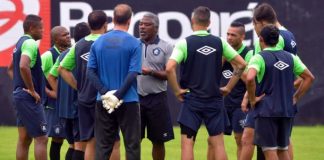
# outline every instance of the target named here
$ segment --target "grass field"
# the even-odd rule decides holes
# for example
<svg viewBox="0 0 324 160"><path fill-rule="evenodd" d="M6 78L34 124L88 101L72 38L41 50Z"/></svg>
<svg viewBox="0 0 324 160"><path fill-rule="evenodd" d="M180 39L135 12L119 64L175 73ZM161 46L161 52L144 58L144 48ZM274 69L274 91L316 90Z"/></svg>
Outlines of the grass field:
<svg viewBox="0 0 324 160"><path fill-rule="evenodd" d="M324 126L315 126L311 127L295 127L293 130L292 140L294 145L295 160L324 160ZM17 129L14 127L8 127L0 126L0 160L15 160L15 153L17 138ZM174 127L175 136L175 140L166 143L166 160L180 160L180 131L178 127ZM195 159L200 160L206 159L207 137L207 130L203 126L198 133L196 142L195 147ZM226 136L225 139L226 149L228 156L228 160L236 160L236 148L235 143L233 137ZM145 138L142 143L142 156L141 154L143 160L151 160L151 150L152 144ZM61 160L64 160L64 156L68 146L68 145L65 141L61 151ZM33 147L31 147L29 158L31 160L33 160ZM122 160L125 159L124 155L125 153L122 145L121 150Z"/></svg>

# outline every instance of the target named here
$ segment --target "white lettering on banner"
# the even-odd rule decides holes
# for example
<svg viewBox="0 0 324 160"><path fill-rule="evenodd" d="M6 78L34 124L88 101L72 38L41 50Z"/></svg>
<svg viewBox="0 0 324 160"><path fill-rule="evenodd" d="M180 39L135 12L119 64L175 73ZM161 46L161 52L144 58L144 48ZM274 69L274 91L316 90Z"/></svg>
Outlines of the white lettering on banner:
<svg viewBox="0 0 324 160"><path fill-rule="evenodd" d="M190 25L191 27L190 21L186 15L182 13L178 12L164 12L158 14L160 22L159 31L159 36L163 39L170 43L174 43L180 39L182 39L189 35L192 31ZM167 31L168 27L167 23L171 20L175 20L178 21L181 25L181 33L179 37L175 39L171 37L170 36L168 30Z"/></svg>
<svg viewBox="0 0 324 160"><path fill-rule="evenodd" d="M87 18L89 13L93 10L91 6L87 3L83 2L60 2L60 25L61 25L69 29L71 28L69 27L73 27L78 23L83 22L87 22ZM70 16L71 10L79 10L83 13L81 18L77 19L71 19L71 14Z"/></svg>
<svg viewBox="0 0 324 160"><path fill-rule="evenodd" d="M188 36L192 33L190 19L186 14L180 12L172 11L168 11L166 12L162 12L157 14L160 20L159 35L161 38L171 43L175 43L175 42ZM247 7L247 10L243 10L231 13L229 12L223 12L217 13L211 10L211 24L209 28L210 32L214 35L223 37L225 38L227 34L227 30L231 23L232 22L241 19L252 19L252 10L256 7L257 3L253 2L250 2ZM68 28L73 27L78 23L87 21L87 16L92 10L91 5L85 2L60 2L60 25ZM176 38L172 38L169 33L168 26L168 22L172 20L179 22L181 31L180 35ZM143 16L148 11L139 11L141 12L134 13L132 19L129 30L129 34L134 34L136 29L135 25ZM249 46L253 41L257 40L257 36L253 29L253 25L251 21L249 24L245 24L246 32L253 32L253 36L243 42ZM71 19L71 10L78 10L83 13L81 18L77 19ZM104 10L108 17L113 17L113 10ZM110 23L108 25L108 29L112 29L114 24Z"/></svg>

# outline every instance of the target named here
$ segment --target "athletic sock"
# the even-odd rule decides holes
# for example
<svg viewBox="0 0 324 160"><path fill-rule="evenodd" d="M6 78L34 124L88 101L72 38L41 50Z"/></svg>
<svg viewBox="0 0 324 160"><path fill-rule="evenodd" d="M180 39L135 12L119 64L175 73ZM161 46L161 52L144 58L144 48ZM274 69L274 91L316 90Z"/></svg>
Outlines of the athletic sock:
<svg viewBox="0 0 324 160"><path fill-rule="evenodd" d="M61 147L63 143L60 143L52 141L51 143L50 150L50 160L60 160L60 153Z"/></svg>
<svg viewBox="0 0 324 160"><path fill-rule="evenodd" d="M73 148L68 148L67 152L66 153L65 160L72 160L72 158L74 150Z"/></svg>
<svg viewBox="0 0 324 160"><path fill-rule="evenodd" d="M84 160L84 152L79 150L74 150L72 158L72 160Z"/></svg>
<svg viewBox="0 0 324 160"><path fill-rule="evenodd" d="M265 160L265 157L261 147L257 146L257 160Z"/></svg>

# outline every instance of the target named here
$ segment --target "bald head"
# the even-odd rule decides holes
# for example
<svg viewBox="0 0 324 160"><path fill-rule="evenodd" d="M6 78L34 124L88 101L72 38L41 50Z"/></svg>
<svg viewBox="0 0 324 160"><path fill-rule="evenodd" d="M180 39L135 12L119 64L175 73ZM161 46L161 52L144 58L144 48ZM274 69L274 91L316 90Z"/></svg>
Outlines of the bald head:
<svg viewBox="0 0 324 160"><path fill-rule="evenodd" d="M62 26L54 26L56 27L52 28L51 33L51 38L55 46L59 48L60 49L61 47L63 51L64 50L71 46L71 43L69 31L64 27Z"/></svg>
<svg viewBox="0 0 324 160"><path fill-rule="evenodd" d="M60 34L62 32L67 32L67 29L65 27L61 26L54 26L56 27L52 28L51 33L51 37L53 40L57 38Z"/></svg>
<svg viewBox="0 0 324 160"><path fill-rule="evenodd" d="M114 9L114 23L117 24L124 25L128 23L132 15L132 9L129 5L125 4L118 4Z"/></svg>

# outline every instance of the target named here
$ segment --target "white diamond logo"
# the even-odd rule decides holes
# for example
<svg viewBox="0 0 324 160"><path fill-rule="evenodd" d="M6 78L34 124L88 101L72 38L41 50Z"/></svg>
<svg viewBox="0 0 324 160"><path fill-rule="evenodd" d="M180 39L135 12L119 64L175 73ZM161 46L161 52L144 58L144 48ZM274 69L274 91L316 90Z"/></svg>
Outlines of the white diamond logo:
<svg viewBox="0 0 324 160"><path fill-rule="evenodd" d="M86 61L88 61L90 53L88 52L84 54L80 56L80 57Z"/></svg>
<svg viewBox="0 0 324 160"><path fill-rule="evenodd" d="M284 70L285 68L289 67L289 65L281 61L279 61L275 63L274 66L275 67L280 70Z"/></svg>
<svg viewBox="0 0 324 160"><path fill-rule="evenodd" d="M293 48L297 45L295 41L292 40L291 43L291 47Z"/></svg>
<svg viewBox="0 0 324 160"><path fill-rule="evenodd" d="M216 51L216 49L209 46L204 46L196 50L198 52L205 55L208 55Z"/></svg>
<svg viewBox="0 0 324 160"><path fill-rule="evenodd" d="M230 79L232 77L233 73L229 70L225 70L222 72L223 76L227 79Z"/></svg>

